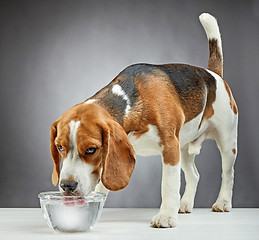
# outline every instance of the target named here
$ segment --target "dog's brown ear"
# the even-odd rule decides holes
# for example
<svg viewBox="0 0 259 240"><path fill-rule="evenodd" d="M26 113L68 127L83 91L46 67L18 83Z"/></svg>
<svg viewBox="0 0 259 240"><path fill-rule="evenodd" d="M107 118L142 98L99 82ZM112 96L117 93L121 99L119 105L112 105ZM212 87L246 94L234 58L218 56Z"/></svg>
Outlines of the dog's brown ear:
<svg viewBox="0 0 259 240"><path fill-rule="evenodd" d="M55 144L55 140L57 136L57 122L56 122L51 126L50 141L50 145L51 155L54 162L54 164L52 176L52 182L54 186L57 186L58 182L59 182L60 168L61 157L57 149Z"/></svg>
<svg viewBox="0 0 259 240"><path fill-rule="evenodd" d="M122 127L115 121L111 121L103 130L103 168L101 180L105 187L110 190L115 191L121 190L127 186L135 166L135 152L132 146L129 141L126 133Z"/></svg>

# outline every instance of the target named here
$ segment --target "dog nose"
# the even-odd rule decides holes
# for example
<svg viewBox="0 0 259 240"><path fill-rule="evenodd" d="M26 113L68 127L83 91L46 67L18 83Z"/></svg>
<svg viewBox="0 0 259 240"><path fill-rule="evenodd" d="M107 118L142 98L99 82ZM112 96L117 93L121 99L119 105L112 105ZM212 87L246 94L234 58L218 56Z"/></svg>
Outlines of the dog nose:
<svg viewBox="0 0 259 240"><path fill-rule="evenodd" d="M64 191L68 192L72 192L77 188L78 184L78 182L74 181L62 181L60 182L60 186Z"/></svg>

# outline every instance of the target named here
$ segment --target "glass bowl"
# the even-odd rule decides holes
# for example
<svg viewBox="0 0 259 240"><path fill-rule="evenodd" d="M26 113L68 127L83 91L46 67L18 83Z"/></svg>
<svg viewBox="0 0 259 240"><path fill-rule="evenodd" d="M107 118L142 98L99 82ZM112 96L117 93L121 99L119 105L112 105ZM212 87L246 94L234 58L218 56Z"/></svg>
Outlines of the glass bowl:
<svg viewBox="0 0 259 240"><path fill-rule="evenodd" d="M99 221L102 211L106 195L102 193L96 192L92 192L85 196L63 196L60 192L43 192L38 195L40 202L41 207L45 218L50 228L56 231L63 232L84 232L92 229L95 224Z"/></svg>

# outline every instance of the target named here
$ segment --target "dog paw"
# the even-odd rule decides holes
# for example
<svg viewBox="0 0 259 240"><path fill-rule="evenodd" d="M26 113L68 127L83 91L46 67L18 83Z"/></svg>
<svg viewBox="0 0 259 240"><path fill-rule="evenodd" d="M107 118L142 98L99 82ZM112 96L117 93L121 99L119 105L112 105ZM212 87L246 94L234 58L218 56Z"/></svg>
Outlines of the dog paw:
<svg viewBox="0 0 259 240"><path fill-rule="evenodd" d="M177 218L171 217L173 216L169 216L162 214L158 214L155 216L154 217L151 222L151 227L156 228L172 228L176 226L177 224Z"/></svg>
<svg viewBox="0 0 259 240"><path fill-rule="evenodd" d="M178 213L191 213L193 209L193 203L192 203L188 201L181 201L180 203L180 207Z"/></svg>
<svg viewBox="0 0 259 240"><path fill-rule="evenodd" d="M217 202L213 204L212 209L213 212L229 212L231 209L231 203L227 201L223 200L217 200L219 201L215 201Z"/></svg>

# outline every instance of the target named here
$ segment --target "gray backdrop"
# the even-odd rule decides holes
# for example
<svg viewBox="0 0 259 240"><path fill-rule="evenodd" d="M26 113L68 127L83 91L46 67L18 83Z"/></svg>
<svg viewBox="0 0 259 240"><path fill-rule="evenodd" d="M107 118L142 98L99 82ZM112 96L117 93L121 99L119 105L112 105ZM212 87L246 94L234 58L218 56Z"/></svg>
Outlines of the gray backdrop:
<svg viewBox="0 0 259 240"><path fill-rule="evenodd" d="M22 0L18 1L2 0L0 4L0 51L1 133L0 184L1 188L0 199L0 207L39 207L37 194L42 191L58 189L51 185L52 162L49 151L49 133L51 124L68 108L86 99L112 80L122 69L131 64L140 62L157 63L181 62L206 67L208 60L208 46L206 36L197 17L203 12L209 12L217 17L222 34L224 54L224 76L231 88L239 107L240 118L239 129L239 151L235 169L235 181L233 203L233 207L259 207L258 117L259 83L259 1L246 0L242 1L209 0L193 1L166 0L106 1L51 1L47 0L35 1ZM106 207L160 207L161 163L160 157L138 157L136 167L129 185L125 190L109 194ZM201 154L195 159L201 176L195 203L195 207L210 207L216 199L220 186L220 178L221 166L219 153L214 142L208 141L203 144Z"/></svg>

